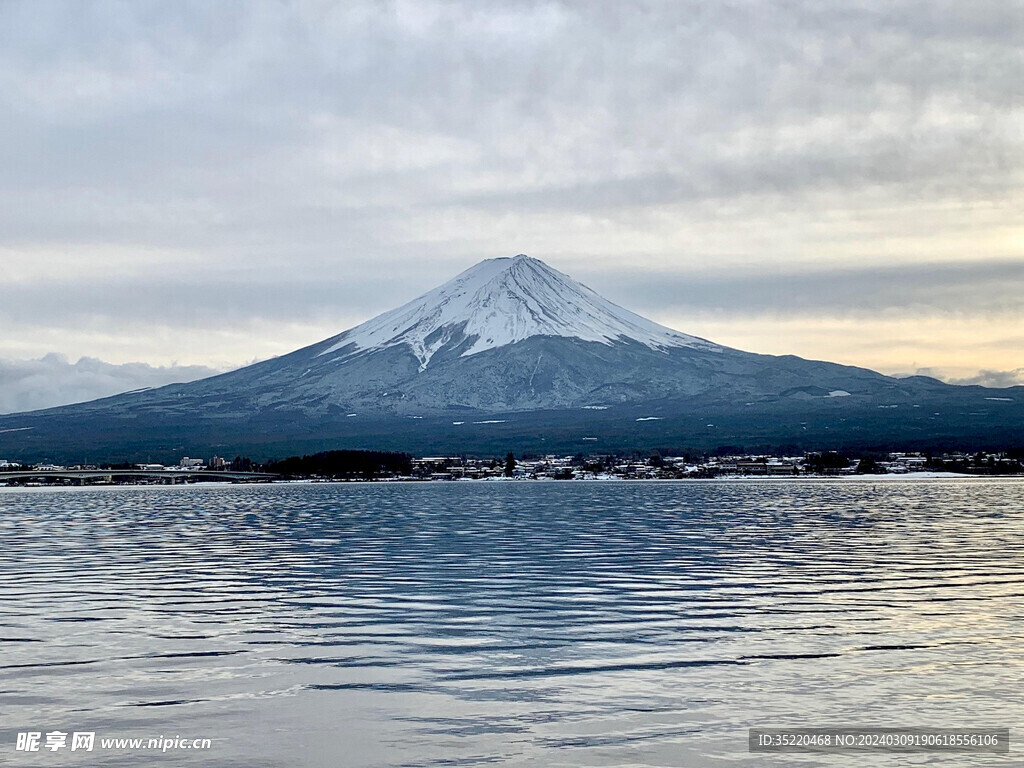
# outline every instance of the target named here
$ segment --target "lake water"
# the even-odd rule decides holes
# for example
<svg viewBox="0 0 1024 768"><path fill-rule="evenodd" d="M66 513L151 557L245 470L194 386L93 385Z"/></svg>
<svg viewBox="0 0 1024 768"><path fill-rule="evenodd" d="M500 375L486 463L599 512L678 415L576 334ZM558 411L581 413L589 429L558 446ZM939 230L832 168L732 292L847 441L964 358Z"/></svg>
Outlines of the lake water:
<svg viewBox="0 0 1024 768"><path fill-rule="evenodd" d="M757 726L1020 726L1024 714L1024 483L1014 480L847 480L826 481L475 483L223 486L0 490L0 763L14 765L361 766L569 766L1010 765L1021 759L1020 743L1007 755L750 755L746 729ZM17 732L96 732L95 750L16 752ZM99 748L101 737L211 738L210 750L156 752Z"/></svg>

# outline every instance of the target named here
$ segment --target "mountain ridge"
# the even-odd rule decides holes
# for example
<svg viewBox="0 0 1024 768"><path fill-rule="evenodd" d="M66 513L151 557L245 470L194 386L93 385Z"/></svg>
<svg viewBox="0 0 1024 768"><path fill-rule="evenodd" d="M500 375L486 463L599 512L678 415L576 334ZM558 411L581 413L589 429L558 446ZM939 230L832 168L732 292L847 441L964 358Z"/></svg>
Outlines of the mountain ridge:
<svg viewBox="0 0 1024 768"><path fill-rule="evenodd" d="M85 452L166 452L287 451L337 447L426 448L457 453L489 449L630 450L660 445L783 444L809 447L826 443L898 441L921 444L938 440L1008 440L1024 421L1024 389L957 387L922 377L895 379L871 370L796 357L762 355L736 350L662 326L616 305L539 260L521 256L484 261L417 298L339 334L293 352L206 379L37 412L0 416L0 455L53 457L65 451L80 461Z"/></svg>

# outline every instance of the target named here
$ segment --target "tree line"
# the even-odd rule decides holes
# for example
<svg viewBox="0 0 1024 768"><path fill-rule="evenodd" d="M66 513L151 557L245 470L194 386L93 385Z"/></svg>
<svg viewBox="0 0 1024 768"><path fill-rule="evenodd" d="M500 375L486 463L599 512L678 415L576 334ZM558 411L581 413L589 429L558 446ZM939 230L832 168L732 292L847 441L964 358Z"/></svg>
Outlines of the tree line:
<svg viewBox="0 0 1024 768"><path fill-rule="evenodd" d="M406 453L354 450L334 450L301 456L293 456L282 460L269 462L262 467L263 471L291 477L304 477L313 476L355 479L371 479L380 475L410 475L412 471L412 457Z"/></svg>

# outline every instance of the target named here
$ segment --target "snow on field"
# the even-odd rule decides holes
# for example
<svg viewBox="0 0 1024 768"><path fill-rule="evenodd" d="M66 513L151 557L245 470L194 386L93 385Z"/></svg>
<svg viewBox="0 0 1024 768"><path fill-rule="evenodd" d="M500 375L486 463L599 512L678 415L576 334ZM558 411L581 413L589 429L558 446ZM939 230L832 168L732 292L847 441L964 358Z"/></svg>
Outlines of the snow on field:
<svg viewBox="0 0 1024 768"><path fill-rule="evenodd" d="M841 397L846 397L851 396L850 392L843 390L833 390L826 396L830 398Z"/></svg>
<svg viewBox="0 0 1024 768"><path fill-rule="evenodd" d="M662 420L662 417L656 417L650 416L652 417L641 417L636 419L637 422L641 422L657 420Z"/></svg>

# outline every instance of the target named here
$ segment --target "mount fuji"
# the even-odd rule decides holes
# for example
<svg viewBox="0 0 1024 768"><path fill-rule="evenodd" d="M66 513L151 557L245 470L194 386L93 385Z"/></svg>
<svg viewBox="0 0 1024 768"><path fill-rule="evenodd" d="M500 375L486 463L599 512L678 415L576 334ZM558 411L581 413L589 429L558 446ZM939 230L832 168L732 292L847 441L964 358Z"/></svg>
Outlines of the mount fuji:
<svg viewBox="0 0 1024 768"><path fill-rule="evenodd" d="M823 362L748 353L669 329L616 305L540 260L522 255L483 261L420 297L342 333L289 354L203 380L42 411L0 417L0 454L26 460L37 458L192 455L247 453L256 458L344 446L452 453L502 451L583 451L741 447L809 447L1014 444L1024 419L1024 387L998 390L947 385L924 376L898 380L869 370Z"/></svg>
<svg viewBox="0 0 1024 768"><path fill-rule="evenodd" d="M336 337L318 356L407 345L420 362L420 371L425 370L434 354L465 339L473 342L460 352L462 357L541 336L561 337L612 344L617 341L638 342L656 350L677 347L719 348L712 343L668 329L607 301L593 291L537 259L520 254L512 259L501 258L486 260L406 305L385 313Z"/></svg>

